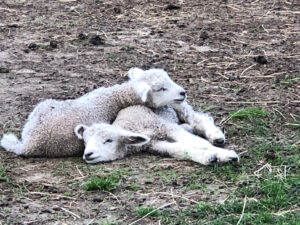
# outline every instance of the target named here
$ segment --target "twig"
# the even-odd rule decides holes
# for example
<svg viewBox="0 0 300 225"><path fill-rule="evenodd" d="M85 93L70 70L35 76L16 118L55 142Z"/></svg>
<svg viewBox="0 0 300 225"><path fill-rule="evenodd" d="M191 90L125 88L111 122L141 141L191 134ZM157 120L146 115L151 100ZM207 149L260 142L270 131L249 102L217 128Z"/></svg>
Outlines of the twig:
<svg viewBox="0 0 300 225"><path fill-rule="evenodd" d="M121 203L117 196L110 192L106 191L103 192L108 193L111 195L117 200L120 205Z"/></svg>
<svg viewBox="0 0 300 225"><path fill-rule="evenodd" d="M55 196L59 198L64 198L69 199L76 200L76 198L65 196L56 194L52 194L40 192L28 192L29 194L38 195L44 195L51 196Z"/></svg>
<svg viewBox="0 0 300 225"><path fill-rule="evenodd" d="M130 225L136 224L138 222L150 215L154 212L158 211L158 210L166 207L176 203L174 200L173 202L166 204L155 209L148 213L144 216L137 220L129 224Z"/></svg>
<svg viewBox="0 0 300 225"><path fill-rule="evenodd" d="M254 64L248 67L244 70L242 72L240 76L241 77L243 77L243 74L250 69L256 65L257 64Z"/></svg>
<svg viewBox="0 0 300 225"><path fill-rule="evenodd" d="M58 207L60 208L64 211L79 219L81 218L81 217L74 213L62 207Z"/></svg>
<svg viewBox="0 0 300 225"><path fill-rule="evenodd" d="M79 169L77 165L76 164L76 168L78 172L81 176L81 177L85 177L81 171Z"/></svg>
<svg viewBox="0 0 300 225"><path fill-rule="evenodd" d="M243 218L246 205L247 200L247 196L244 197L244 202L243 206L242 213L237 223L237 225L239 225L242 220L242 218Z"/></svg>

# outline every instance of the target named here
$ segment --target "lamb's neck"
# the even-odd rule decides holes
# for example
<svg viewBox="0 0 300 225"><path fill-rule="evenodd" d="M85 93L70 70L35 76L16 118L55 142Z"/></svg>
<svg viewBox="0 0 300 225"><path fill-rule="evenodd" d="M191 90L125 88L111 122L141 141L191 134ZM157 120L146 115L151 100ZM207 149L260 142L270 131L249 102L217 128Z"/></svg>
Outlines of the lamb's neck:
<svg viewBox="0 0 300 225"><path fill-rule="evenodd" d="M113 104L117 106L119 109L120 110L133 105L143 104L143 103L140 96L137 94L133 87L134 83L129 81L129 82L121 84L122 85L116 85L111 94L112 97L111 98L113 102Z"/></svg>

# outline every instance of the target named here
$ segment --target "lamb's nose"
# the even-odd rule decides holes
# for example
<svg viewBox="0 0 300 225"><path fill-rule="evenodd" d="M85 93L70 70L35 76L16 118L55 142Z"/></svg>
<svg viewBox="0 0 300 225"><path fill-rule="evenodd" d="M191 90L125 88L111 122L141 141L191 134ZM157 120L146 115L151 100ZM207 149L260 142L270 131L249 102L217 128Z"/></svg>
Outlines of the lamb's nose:
<svg viewBox="0 0 300 225"><path fill-rule="evenodd" d="M90 160L93 158L91 157L93 154L93 152L90 152L85 154L85 158L86 160Z"/></svg>
<svg viewBox="0 0 300 225"><path fill-rule="evenodd" d="M181 94L180 95L184 96L185 98L186 93L187 92L183 91L179 93Z"/></svg>

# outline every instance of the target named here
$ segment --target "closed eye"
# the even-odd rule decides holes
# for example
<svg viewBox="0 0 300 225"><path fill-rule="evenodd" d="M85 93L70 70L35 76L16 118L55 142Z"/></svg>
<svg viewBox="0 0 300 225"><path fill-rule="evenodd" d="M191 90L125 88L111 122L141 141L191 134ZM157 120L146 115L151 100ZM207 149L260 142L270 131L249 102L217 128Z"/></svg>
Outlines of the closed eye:
<svg viewBox="0 0 300 225"><path fill-rule="evenodd" d="M156 92L167 91L167 89L165 88L160 88L160 89L153 91Z"/></svg>
<svg viewBox="0 0 300 225"><path fill-rule="evenodd" d="M111 139L107 139L106 142L105 140L103 144L105 144L113 142L113 140Z"/></svg>

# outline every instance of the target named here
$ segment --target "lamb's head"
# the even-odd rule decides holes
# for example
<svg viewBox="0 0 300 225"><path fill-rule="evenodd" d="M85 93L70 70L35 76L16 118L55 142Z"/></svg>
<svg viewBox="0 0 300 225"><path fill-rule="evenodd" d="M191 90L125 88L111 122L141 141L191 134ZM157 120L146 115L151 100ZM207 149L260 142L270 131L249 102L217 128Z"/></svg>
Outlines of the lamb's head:
<svg viewBox="0 0 300 225"><path fill-rule="evenodd" d="M173 81L171 79L168 75L167 72L162 69L154 69L144 70L137 68L133 68L129 70L128 75L131 81L135 82L136 85L134 86L137 92L141 97L143 102L145 102L148 106L156 108L167 105L177 103L179 104L186 99L186 93L184 89Z"/></svg>
<svg viewBox="0 0 300 225"><path fill-rule="evenodd" d="M81 125L77 125L74 131L76 135L79 139L84 140L85 148L83 158L87 163L93 163L109 161L118 159L123 157L126 153L126 146L131 145L136 145L134 146L142 145L147 143L151 140L146 136L135 133L116 127L116 126L103 123L98 123L90 126Z"/></svg>

